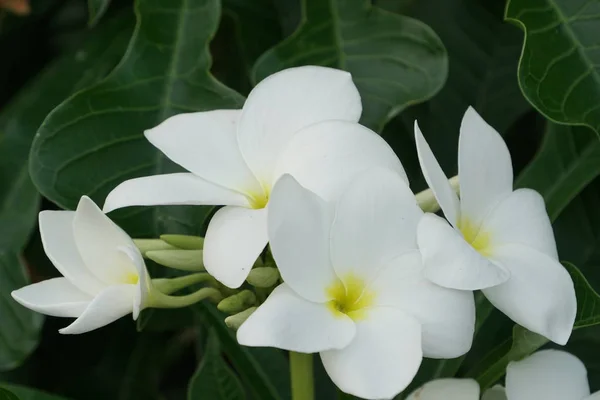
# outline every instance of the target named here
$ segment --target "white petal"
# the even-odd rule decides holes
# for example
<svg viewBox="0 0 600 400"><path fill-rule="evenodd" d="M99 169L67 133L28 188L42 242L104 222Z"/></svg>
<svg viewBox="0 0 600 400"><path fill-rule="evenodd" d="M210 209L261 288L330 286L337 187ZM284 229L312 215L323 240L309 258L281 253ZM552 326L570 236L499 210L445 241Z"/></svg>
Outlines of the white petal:
<svg viewBox="0 0 600 400"><path fill-rule="evenodd" d="M508 279L510 274L504 267L494 264L477 252L471 245L466 242L461 234L450 226L447 222L433 214L428 213L423 216L417 228L417 239L425 267L425 276L434 283L449 288L464 290L476 290L500 284Z"/></svg>
<svg viewBox="0 0 600 400"><path fill-rule="evenodd" d="M439 379L429 382L409 395L405 400L479 400L480 387L474 379L467 379L447 378L445 379Z"/></svg>
<svg viewBox="0 0 600 400"><path fill-rule="evenodd" d="M260 82L250 93L244 105L238 126L238 140L243 156L253 172L261 179L270 179L277 158L292 136L300 129L320 121L336 119L358 122L362 111L360 96L352 81L350 73L338 70L315 66L305 66L287 69L272 75Z"/></svg>
<svg viewBox="0 0 600 400"><path fill-rule="evenodd" d="M495 262L502 265L510 271L511 275L510 279L501 285L483 290L484 294L493 305L514 321L524 327L549 339L558 344L564 345L570 336L575 318L577 306L574 287L571 277L562 265L554 259L538 251L521 245L512 244L498 248L495 252Z"/></svg>
<svg viewBox="0 0 600 400"><path fill-rule="evenodd" d="M425 139L416 120L414 127L416 144L419 161L423 175L428 185L434 194L445 216L452 225L456 227L460 217L460 204L457 195L453 189Z"/></svg>
<svg viewBox="0 0 600 400"><path fill-rule="evenodd" d="M423 213L418 206L413 194L401 177L392 171L380 168L373 168L358 175L343 193L336 207L336 215L331 231L331 259L336 272L341 278L349 274L365 277L375 276L381 267L404 252L416 249L416 227Z"/></svg>
<svg viewBox="0 0 600 400"><path fill-rule="evenodd" d="M348 346L340 350L333 350L322 352L321 357L325 368L334 383L344 392L367 399L390 399L405 389L412 380L418 370L422 360L420 324L412 317L393 308L385 307L375 307L368 310L368 314L365 320L357 322L356 336Z"/></svg>
<svg viewBox="0 0 600 400"><path fill-rule="evenodd" d="M123 252L131 261L135 267L138 275L138 283L137 281L133 307L133 320L137 319L141 311L145 306L151 283L142 255L137 247L127 246L125 247L120 247L119 250Z"/></svg>
<svg viewBox="0 0 600 400"><path fill-rule="evenodd" d="M339 349L347 346L355 336L355 324L349 317L338 313L334 314L325 303L316 303L305 300L296 294L289 286L284 283L278 286L261 306L242 324L237 333L238 342L243 345L250 346L268 346L296 352L310 353L333 349Z"/></svg>
<svg viewBox="0 0 600 400"><path fill-rule="evenodd" d="M482 400L507 400L507 398L505 388L500 385L495 385L495 386L485 391L481 399Z"/></svg>
<svg viewBox="0 0 600 400"><path fill-rule="evenodd" d="M411 315L422 324L422 345L424 356L431 358L453 358L461 356L470 350L473 338L475 323L475 306L472 292L444 288L434 284L425 279L420 255L418 251L413 251L391 260L380 272L378 276L368 287L376 294L375 303L380 306L390 306L398 308Z"/></svg>
<svg viewBox="0 0 600 400"><path fill-rule="evenodd" d="M388 144L378 135L367 128L356 123L344 121L326 121L309 126L296 134L280 157L275 173L276 178L284 173L289 173L305 187L328 201L335 201L339 195L355 177L359 173L374 167L380 167L389 169L395 172L407 182L406 174L398 158Z"/></svg>
<svg viewBox="0 0 600 400"><path fill-rule="evenodd" d="M584 400L600 400L600 391L599 391L583 399Z"/></svg>
<svg viewBox="0 0 600 400"><path fill-rule="evenodd" d="M23 306L40 313L52 316L63 317L77 317L82 314L87 306L93 298L91 295L83 292L73 285L65 278L54 278L26 286L11 293L12 297Z"/></svg>
<svg viewBox="0 0 600 400"><path fill-rule="evenodd" d="M582 399L590 394L586 368L578 358L566 352L557 350L542 350L518 362L512 362L507 366L506 381L506 393L509 400L530 400L534 399L553 400L575 400Z"/></svg>
<svg viewBox="0 0 600 400"><path fill-rule="evenodd" d="M256 260L265 247L268 241L267 228L267 209L250 209L239 207L228 206L217 211L210 221L205 237L203 252L204 265L208 273L220 282L231 288L237 288L244 282Z"/></svg>
<svg viewBox="0 0 600 400"><path fill-rule="evenodd" d="M502 137L488 124L481 118L473 108L469 107L464 116L460 127L458 171L460 179L461 215L468 216L474 225L478 226L487 214L500 201L509 195L513 188L513 172L510 154Z"/></svg>
<svg viewBox="0 0 600 400"><path fill-rule="evenodd" d="M87 268L102 281L108 284L117 284L128 283L138 275L136 268L129 257L121 251L119 247L127 247L136 248L131 238L98 208L94 202L86 196L82 196L78 205L73 222L73 234L80 254Z"/></svg>
<svg viewBox="0 0 600 400"><path fill-rule="evenodd" d="M286 174L279 179L274 188L269 202L268 217L268 228L270 247L274 258L284 281L297 293L309 301L324 302L331 299L326 292L326 288L338 279L330 263L329 239L333 213L333 208L313 193L300 186L294 178Z"/></svg>
<svg viewBox="0 0 600 400"><path fill-rule="evenodd" d="M518 189L505 199L499 203L483 222L482 229L489 233L491 248L505 244L514 243L531 247L557 260L558 256L552 226L545 207L544 201L540 194L530 189Z"/></svg>
<svg viewBox="0 0 600 400"><path fill-rule="evenodd" d="M81 316L70 325L58 331L63 334L78 334L91 331L106 325L132 312L135 293L136 289L135 285L128 285L116 285L108 287L96 296L85 310Z"/></svg>
<svg viewBox="0 0 600 400"><path fill-rule="evenodd" d="M132 206L177 205L233 205L249 207L248 198L240 193L209 182L190 173L174 173L172 174L156 175L128 180L120 184L110 192L105 201L103 211L107 213L116 209Z"/></svg>
<svg viewBox="0 0 600 400"><path fill-rule="evenodd" d="M169 118L156 127L145 132L146 138L169 158L194 174L208 181L236 191L255 193L262 193L262 188L244 161L239 148L236 135L237 125L241 110L216 110L212 111L179 114Z"/></svg>
<svg viewBox="0 0 600 400"><path fill-rule="evenodd" d="M73 232L73 221L76 213L72 211L42 211L39 215L39 222L41 238L45 253L60 273L79 289L93 296L105 288L105 284L98 279L85 265L80 255L75 242Z"/></svg>

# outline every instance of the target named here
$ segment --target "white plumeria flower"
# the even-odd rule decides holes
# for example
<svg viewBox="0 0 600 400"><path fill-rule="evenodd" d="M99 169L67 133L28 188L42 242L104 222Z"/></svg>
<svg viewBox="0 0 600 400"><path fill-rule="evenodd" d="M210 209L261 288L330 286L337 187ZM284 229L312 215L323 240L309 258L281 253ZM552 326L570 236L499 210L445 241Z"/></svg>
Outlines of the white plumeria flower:
<svg viewBox="0 0 600 400"><path fill-rule="evenodd" d="M509 363L506 373L506 388L498 384L485 392L481 400L532 400L536 399L551 400L600 400L600 392L591 395L585 366L578 358L566 352L558 350L542 350L520 361ZM471 379L439 379L428 383L411 394L406 400L479 400L479 388L477 382Z"/></svg>
<svg viewBox="0 0 600 400"><path fill-rule="evenodd" d="M426 180L451 226L447 222L433 214L426 214L419 224L417 232L418 245L422 254L427 278L444 287L467 290L481 289L491 303L518 324L559 344L565 344L571 334L576 312L576 300L573 282L565 268L559 262L552 228L542 197L532 189L520 189L513 191L513 174L510 154L500 135L478 115L474 109L469 108L465 114L460 130L458 165L460 185L460 201L450 184L415 122L415 133L420 164Z"/></svg>
<svg viewBox="0 0 600 400"><path fill-rule="evenodd" d="M335 207L303 187L290 175L284 175L273 188L268 225L271 249L284 281L237 331L239 344L251 346L268 346L304 353L320 352L325 368L335 384L345 392L368 399L392 398L409 384L418 370L423 356L435 358L454 358L466 353L471 347L475 319L473 293L438 287L424 278L421 258L416 245L416 226L423 213L418 206L412 193L402 178L390 170L375 168L361 173L342 193Z"/></svg>
<svg viewBox="0 0 600 400"><path fill-rule="evenodd" d="M207 271L226 286L237 288L243 283L255 261L267 243L267 206L273 184L285 172L291 173L304 185L325 198L335 196L356 173L372 166L386 166L405 177L402 166L390 147L377 134L358 124L362 109L360 96L348 72L323 67L308 66L284 70L265 79L253 89L241 110L220 110L177 115L145 133L147 139L167 156L190 172L150 176L127 181L118 186L107 196L104 212L127 206L180 204L195 205L227 205L213 216L206 233L203 257Z"/></svg>
<svg viewBox="0 0 600 400"><path fill-rule="evenodd" d="M12 297L22 305L37 312L52 316L77 318L73 323L58 332L65 334L77 334L87 332L108 324L130 313L136 320L145 303L149 286L147 271L141 254L129 236L109 219L88 197L84 196L80 201L76 211L42 211L39 215L39 224L43 246L48 257L63 276L32 284L12 292Z"/></svg>

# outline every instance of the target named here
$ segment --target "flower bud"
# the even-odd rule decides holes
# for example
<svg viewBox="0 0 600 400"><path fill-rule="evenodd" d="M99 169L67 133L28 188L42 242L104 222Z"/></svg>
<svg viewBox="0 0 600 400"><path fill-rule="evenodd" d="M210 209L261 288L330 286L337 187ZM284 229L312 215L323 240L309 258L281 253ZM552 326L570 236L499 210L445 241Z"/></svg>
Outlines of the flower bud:
<svg viewBox="0 0 600 400"><path fill-rule="evenodd" d="M279 278L279 272L277 268L271 267L258 267L251 270L246 280L251 285L255 287L262 288L268 288L274 286L277 282Z"/></svg>
<svg viewBox="0 0 600 400"><path fill-rule="evenodd" d="M245 290L224 299L216 306L221 311L229 314L238 313L256 304L256 297L253 291Z"/></svg>
<svg viewBox="0 0 600 400"><path fill-rule="evenodd" d="M160 235L160 239L167 243L180 249L187 250L202 250L204 243L204 238L198 236L194 236L177 234L164 234Z"/></svg>
<svg viewBox="0 0 600 400"><path fill-rule="evenodd" d="M420 208L425 212L429 212L434 213L440 210L440 207L434 194L431 189L427 189L415 195L417 202ZM448 180L452 189L457 193L459 193L459 176L454 176Z"/></svg>
<svg viewBox="0 0 600 400"><path fill-rule="evenodd" d="M202 250L187 250L173 249L171 250L154 250L146 252L146 257L164 266L185 271L204 271L203 258L203 254Z"/></svg>
<svg viewBox="0 0 600 400"><path fill-rule="evenodd" d="M135 245L140 251L145 258L148 251L161 250L173 250L177 248L160 239L133 239Z"/></svg>
<svg viewBox="0 0 600 400"><path fill-rule="evenodd" d="M230 329L237 330L249 317L258 307L251 307L243 311L234 315L225 318L225 323Z"/></svg>

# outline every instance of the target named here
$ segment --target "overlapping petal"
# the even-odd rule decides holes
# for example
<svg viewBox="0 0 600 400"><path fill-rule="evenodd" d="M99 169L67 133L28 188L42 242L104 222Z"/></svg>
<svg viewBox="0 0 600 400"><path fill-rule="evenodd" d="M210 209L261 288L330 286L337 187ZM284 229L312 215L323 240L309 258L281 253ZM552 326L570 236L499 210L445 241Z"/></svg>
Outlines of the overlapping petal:
<svg viewBox="0 0 600 400"><path fill-rule="evenodd" d="M65 278L54 278L26 286L11 293L12 297L18 302L24 306L34 311L48 315L60 317L77 317L81 315L93 299L91 295L80 290Z"/></svg>
<svg viewBox="0 0 600 400"><path fill-rule="evenodd" d="M480 389L478 383L472 379L465 379L448 378L444 379L438 379L427 383L409 395L405 400L479 400Z"/></svg>

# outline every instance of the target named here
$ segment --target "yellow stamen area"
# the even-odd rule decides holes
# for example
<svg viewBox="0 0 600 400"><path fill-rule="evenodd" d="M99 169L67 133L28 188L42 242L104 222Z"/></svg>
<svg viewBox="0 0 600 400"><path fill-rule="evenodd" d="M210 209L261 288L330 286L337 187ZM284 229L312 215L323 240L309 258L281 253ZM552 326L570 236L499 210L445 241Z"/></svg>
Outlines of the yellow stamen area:
<svg viewBox="0 0 600 400"><path fill-rule="evenodd" d="M265 184L261 184L263 190L262 192L250 191L245 191L249 199L250 205L253 209L260 209L265 208L269 200L270 192L270 187Z"/></svg>
<svg viewBox="0 0 600 400"><path fill-rule="evenodd" d="M328 296L333 299L326 304L335 316L339 317L345 315L356 321L366 318L367 310L369 306L373 305L376 295L374 291L368 289L364 280L350 273L341 279L334 281L326 290Z"/></svg>
<svg viewBox="0 0 600 400"><path fill-rule="evenodd" d="M467 218L463 217L458 222L458 227L462 234L466 242L470 244L474 249L484 256L489 256L491 251L490 240L490 236L489 232L483 230L479 227L474 224Z"/></svg>
<svg viewBox="0 0 600 400"><path fill-rule="evenodd" d="M123 281L123 283L127 284L131 284L136 285L139 281L139 276L137 273L131 272L129 272L125 274Z"/></svg>

